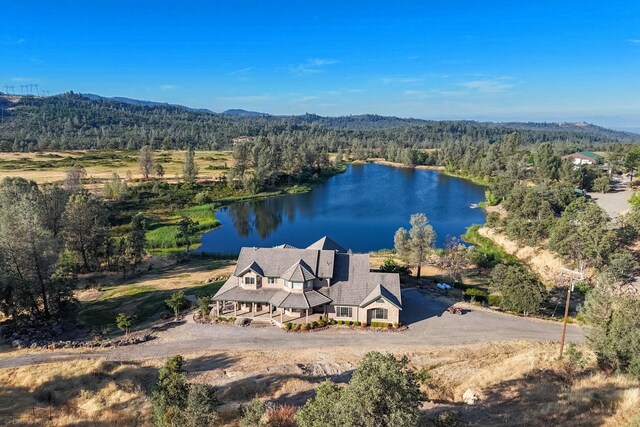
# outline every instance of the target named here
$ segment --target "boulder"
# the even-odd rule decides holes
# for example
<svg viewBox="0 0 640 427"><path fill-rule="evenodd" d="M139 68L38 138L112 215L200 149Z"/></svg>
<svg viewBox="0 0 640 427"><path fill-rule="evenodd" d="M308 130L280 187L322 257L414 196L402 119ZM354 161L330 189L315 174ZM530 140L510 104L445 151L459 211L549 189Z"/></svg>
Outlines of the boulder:
<svg viewBox="0 0 640 427"><path fill-rule="evenodd" d="M18 339L16 339L11 342L11 346L14 348L20 348L22 344L22 341Z"/></svg>
<svg viewBox="0 0 640 427"><path fill-rule="evenodd" d="M477 393L471 389L467 389L464 393L462 397L462 399L466 404L470 405L474 405L480 399Z"/></svg>

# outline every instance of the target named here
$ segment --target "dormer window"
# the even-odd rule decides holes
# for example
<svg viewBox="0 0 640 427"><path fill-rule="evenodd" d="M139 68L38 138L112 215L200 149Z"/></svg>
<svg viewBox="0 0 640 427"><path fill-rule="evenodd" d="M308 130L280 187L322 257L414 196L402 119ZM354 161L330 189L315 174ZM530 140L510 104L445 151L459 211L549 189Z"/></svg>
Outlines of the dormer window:
<svg viewBox="0 0 640 427"><path fill-rule="evenodd" d="M304 283L302 282L297 282L293 281L285 280L285 287L289 289L303 289L304 285Z"/></svg>
<svg viewBox="0 0 640 427"><path fill-rule="evenodd" d="M244 277L244 284L247 285L255 285L255 277Z"/></svg>

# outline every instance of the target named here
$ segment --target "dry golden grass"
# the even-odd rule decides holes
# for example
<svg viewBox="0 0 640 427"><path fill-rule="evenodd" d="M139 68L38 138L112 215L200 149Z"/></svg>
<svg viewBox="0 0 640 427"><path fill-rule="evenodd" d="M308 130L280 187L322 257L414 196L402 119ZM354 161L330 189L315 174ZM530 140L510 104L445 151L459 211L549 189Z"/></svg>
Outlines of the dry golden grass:
<svg viewBox="0 0 640 427"><path fill-rule="evenodd" d="M77 425L144 426L152 424L150 399L146 396L157 376L156 368L143 364L106 362L102 360L77 360L77 361L43 364L17 368L0 370L0 424L9 426L16 425L60 426Z"/></svg>
<svg viewBox="0 0 640 427"><path fill-rule="evenodd" d="M613 426L634 425L640 418L640 382L621 375L605 375L596 369L593 355L584 349L587 368L571 377L565 375L565 362L557 357L557 344L515 342L509 343L417 348L399 348L391 351L399 356L407 354L412 368L428 374L429 379L422 387L430 401L424 405L427 417L445 409L457 411L466 419L477 425L545 425ZM148 395L156 376L157 360L140 363L116 363L97 360L81 360L73 362L54 363L0 371L0 425L129 425L149 425L151 421L151 406ZM223 425L236 426L240 407L255 397L283 404L299 405L313 395L313 390L324 378L331 377L345 382L367 350L362 348L329 348L322 349L226 351L186 356L189 380L217 386L224 404L221 409ZM474 390L482 399L472 406L462 403L462 395L468 389Z"/></svg>
<svg viewBox="0 0 640 427"><path fill-rule="evenodd" d="M487 227L482 227L478 229L479 234L490 239L500 246L508 253L517 257L530 267L534 271L542 277L545 282L550 283L555 282L565 267L560 258L544 248L525 246L511 240L503 234L499 233L494 230Z"/></svg>
<svg viewBox="0 0 640 427"><path fill-rule="evenodd" d="M63 182L69 166L67 164L56 166L57 161L69 159L78 159L87 154L98 155L106 153L111 153L123 156L127 159L112 161L106 158L102 161L92 161L84 164L87 174L87 181L95 180L99 182L110 178L114 172L124 180L129 173L132 179L131 185L142 178L137 161L137 155L136 151L111 150L109 151L65 151L34 153L24 153L8 152L0 153L0 180L6 177L20 177L40 183ZM195 156L199 171L198 180L211 180L220 176L225 170L211 168L233 167L232 153L227 151L196 151ZM184 151L163 151L159 150L155 152L156 160L161 162L165 171L164 179L170 182L175 182L181 180L184 161ZM32 167L34 164L25 164L23 168L9 169L5 165L26 159L32 162L52 162L53 167L40 169Z"/></svg>

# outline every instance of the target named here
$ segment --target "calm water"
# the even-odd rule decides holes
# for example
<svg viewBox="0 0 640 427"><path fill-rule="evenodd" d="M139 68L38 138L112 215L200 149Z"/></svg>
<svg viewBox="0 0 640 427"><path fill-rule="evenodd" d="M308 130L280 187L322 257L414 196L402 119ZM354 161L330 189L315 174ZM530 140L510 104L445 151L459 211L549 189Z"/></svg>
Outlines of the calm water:
<svg viewBox="0 0 640 427"><path fill-rule="evenodd" d="M484 222L484 212L480 209L471 209L469 205L484 200L484 188L468 181L444 175L436 171L404 169L374 164L350 165L345 173L335 176L307 193L281 196L257 201L235 203L219 210L217 216L223 226L203 235L200 251L216 253L237 253L242 246L273 246L286 243L303 248L326 234L355 253L393 247L393 235L401 225L408 229L410 214L421 212L426 214L438 235L437 246L442 246L448 235L461 236L469 225Z"/></svg>

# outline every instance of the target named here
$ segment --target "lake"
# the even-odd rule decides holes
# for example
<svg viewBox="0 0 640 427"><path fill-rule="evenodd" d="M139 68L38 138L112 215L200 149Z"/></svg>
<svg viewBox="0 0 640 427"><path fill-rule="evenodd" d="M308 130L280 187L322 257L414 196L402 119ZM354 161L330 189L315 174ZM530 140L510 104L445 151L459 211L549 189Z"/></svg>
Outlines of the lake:
<svg viewBox="0 0 640 427"><path fill-rule="evenodd" d="M217 211L217 217L223 226L203 235L200 251L212 253L238 253L242 246L262 246L267 247L287 243L297 247L305 247L325 235L330 237L345 247L356 252L367 252L385 248L393 248L393 235L399 227L409 228L410 214L422 212L427 215L438 236L437 245L442 247L448 235L460 237L468 226L486 221L483 209L472 209L469 205L483 201L485 188L466 180L445 175L438 171L392 167L378 164L347 165L347 172L334 176L308 193L286 195L259 200L234 203Z"/></svg>

